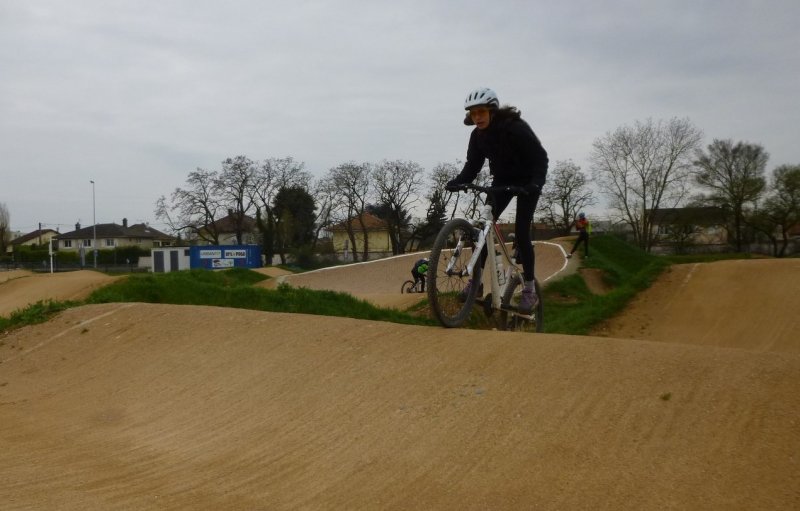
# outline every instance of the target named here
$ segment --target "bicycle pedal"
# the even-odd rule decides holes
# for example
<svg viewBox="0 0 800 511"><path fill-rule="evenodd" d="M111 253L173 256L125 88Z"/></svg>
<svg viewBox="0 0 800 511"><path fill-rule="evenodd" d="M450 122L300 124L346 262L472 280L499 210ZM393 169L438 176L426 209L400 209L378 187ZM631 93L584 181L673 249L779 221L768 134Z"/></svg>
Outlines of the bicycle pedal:
<svg viewBox="0 0 800 511"><path fill-rule="evenodd" d="M525 313L520 311L517 307L513 307L512 311L513 310L515 314L523 318L530 320L535 318L535 314L533 310L528 314Z"/></svg>

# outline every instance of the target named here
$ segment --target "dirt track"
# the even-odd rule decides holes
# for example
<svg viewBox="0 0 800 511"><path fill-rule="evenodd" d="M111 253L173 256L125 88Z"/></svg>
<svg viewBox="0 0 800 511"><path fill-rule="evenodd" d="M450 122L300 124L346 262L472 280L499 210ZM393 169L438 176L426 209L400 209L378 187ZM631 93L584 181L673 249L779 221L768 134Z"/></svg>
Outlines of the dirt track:
<svg viewBox="0 0 800 511"><path fill-rule="evenodd" d="M412 278L410 271L415 261L427 255L427 251L374 261L349 265L345 271L340 267L329 268L297 275L281 275L275 279L262 282L262 286L269 288L275 287L279 282L285 282L294 286L315 289L324 289L349 293L379 306L403 309L419 301L423 297L419 295L404 295L399 292L404 281ZM536 277L543 282L556 277L560 274L574 271L578 265L577 261L567 261L564 256L565 252L560 244L549 242L543 242L535 244L536 266ZM488 274L485 278L488 286Z"/></svg>
<svg viewBox="0 0 800 511"><path fill-rule="evenodd" d="M51 299L56 300L80 300L87 297L92 291L109 283L116 279L102 273L89 270L59 273L34 273L26 271L16 270L8 272L0 272L0 316L7 316L14 311L41 300Z"/></svg>
<svg viewBox="0 0 800 511"><path fill-rule="evenodd" d="M112 303L68 310L46 324L28 327L0 338L0 501L4 510L41 509L227 509L800 509L800 340L797 336L800 276L797 262L764 260L709 264L676 269L633 306L637 336L653 335L655 341L450 330L345 319L200 307ZM748 300L736 299L731 279L741 278ZM342 268L344 281L361 278L364 268ZM10 282L0 283L0 299L8 292ZM760 330L738 336L743 327Z"/></svg>
<svg viewBox="0 0 800 511"><path fill-rule="evenodd" d="M800 259L779 260L744 260L724 261L710 264L675 265L649 289L636 298L623 314L598 328L597 334L613 337L749 349L800 353Z"/></svg>

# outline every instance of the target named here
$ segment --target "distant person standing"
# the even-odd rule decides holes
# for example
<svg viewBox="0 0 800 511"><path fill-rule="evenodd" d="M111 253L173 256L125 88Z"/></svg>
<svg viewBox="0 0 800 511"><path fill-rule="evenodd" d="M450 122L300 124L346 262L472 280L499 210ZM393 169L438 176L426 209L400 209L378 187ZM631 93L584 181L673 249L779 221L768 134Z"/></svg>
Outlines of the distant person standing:
<svg viewBox="0 0 800 511"><path fill-rule="evenodd" d="M567 256L567 258L571 258L582 242L584 243L585 257L589 258L589 235L591 231L591 224L586 218L586 214L582 212L578 214L578 218L575 223L575 226L578 231L578 237L571 251Z"/></svg>

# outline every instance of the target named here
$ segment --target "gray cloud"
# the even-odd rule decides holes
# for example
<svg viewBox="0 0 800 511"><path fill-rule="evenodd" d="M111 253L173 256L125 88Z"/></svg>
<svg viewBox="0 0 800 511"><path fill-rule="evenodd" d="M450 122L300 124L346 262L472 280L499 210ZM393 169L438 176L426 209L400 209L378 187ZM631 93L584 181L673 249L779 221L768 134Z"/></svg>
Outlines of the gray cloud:
<svg viewBox="0 0 800 511"><path fill-rule="evenodd" d="M170 193L196 167L216 169L222 159L242 153L256 159L291 155L317 175L346 160L412 159L429 168L438 162L463 158L468 132L461 124L463 95L474 86L491 85L505 101L519 106L555 160L570 158L583 165L594 139L617 127L644 118L688 117L711 138L733 138L762 144L773 155L769 166L800 161L793 128L800 113L795 96L800 84L799 37L793 22L800 18L798 1L552 2L511 1L309 2L137 2L10 0L0 5L0 151L4 180L0 196L11 212L13 229L33 230L38 222L70 224L91 217L91 178L97 182L97 222L120 222L122 217L155 223L153 204L159 195Z"/></svg>

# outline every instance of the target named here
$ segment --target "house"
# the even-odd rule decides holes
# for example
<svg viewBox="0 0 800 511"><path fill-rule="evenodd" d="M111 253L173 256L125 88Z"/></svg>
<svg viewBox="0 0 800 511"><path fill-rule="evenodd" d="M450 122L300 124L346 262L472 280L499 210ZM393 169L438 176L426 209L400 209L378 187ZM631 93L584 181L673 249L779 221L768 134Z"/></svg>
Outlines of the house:
<svg viewBox="0 0 800 511"><path fill-rule="evenodd" d="M96 248L100 250L131 246L147 249L158 247L173 246L177 239L144 224L136 224L128 226L127 219L123 219L122 225L111 223L85 227L77 223L74 231L54 236L55 249L62 251L92 250ZM95 238L97 242L97 247L93 246Z"/></svg>
<svg viewBox="0 0 800 511"><path fill-rule="evenodd" d="M362 259L364 248L365 232L368 245L368 260L379 259L393 254L387 222L369 213L362 214L335 225L330 228L332 235L334 252L341 261L352 261L354 247L358 255L358 259ZM355 248L352 244L348 231L349 226L353 232L355 240Z"/></svg>
<svg viewBox="0 0 800 511"><path fill-rule="evenodd" d="M48 245L50 239L58 235L58 231L51 229L39 229L27 234L22 235L11 240L6 250L9 253L13 252L16 247L28 246L35 247L43 247Z"/></svg>
<svg viewBox="0 0 800 511"><path fill-rule="evenodd" d="M690 246L701 247L706 250L711 249L721 249L727 246L728 242L725 218L723 208L711 207L666 208L653 210L652 223L656 236L656 241L655 245L664 248L672 247L675 251L682 251Z"/></svg>
<svg viewBox="0 0 800 511"><path fill-rule="evenodd" d="M237 232L239 228L239 220L241 213L236 213L229 209L227 215L201 228L199 232L200 239L198 244L215 245L259 244L259 234L256 220L248 215L241 215L241 226L242 238L240 243L237 239ZM213 243L213 233L217 233L218 243Z"/></svg>

